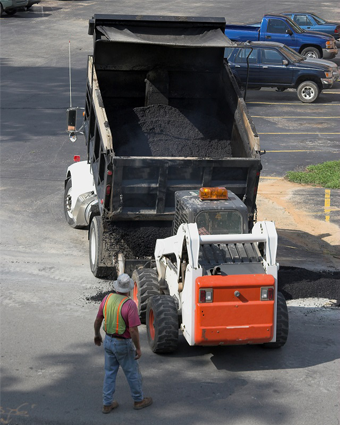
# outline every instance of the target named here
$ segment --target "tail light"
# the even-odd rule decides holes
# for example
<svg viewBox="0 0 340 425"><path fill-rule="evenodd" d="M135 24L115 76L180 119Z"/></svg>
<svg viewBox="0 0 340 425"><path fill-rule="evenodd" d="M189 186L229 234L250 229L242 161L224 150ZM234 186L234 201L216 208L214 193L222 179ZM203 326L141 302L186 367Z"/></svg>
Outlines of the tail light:
<svg viewBox="0 0 340 425"><path fill-rule="evenodd" d="M74 162L80 162L80 155L74 155Z"/></svg>
<svg viewBox="0 0 340 425"><path fill-rule="evenodd" d="M208 289L204 288L206 289L200 289L199 292L199 302L202 303L209 303L213 302L213 289Z"/></svg>
<svg viewBox="0 0 340 425"><path fill-rule="evenodd" d="M110 195L111 190L111 186L109 185L107 185L106 188L106 195Z"/></svg>
<svg viewBox="0 0 340 425"><path fill-rule="evenodd" d="M262 288L261 289L261 301L270 301L274 300L274 288L272 287L264 287Z"/></svg>

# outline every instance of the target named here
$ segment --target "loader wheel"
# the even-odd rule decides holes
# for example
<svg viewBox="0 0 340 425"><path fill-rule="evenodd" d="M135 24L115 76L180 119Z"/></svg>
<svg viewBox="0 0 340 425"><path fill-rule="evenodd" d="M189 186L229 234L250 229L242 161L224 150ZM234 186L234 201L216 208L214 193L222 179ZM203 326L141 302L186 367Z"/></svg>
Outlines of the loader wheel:
<svg viewBox="0 0 340 425"><path fill-rule="evenodd" d="M160 293L159 288L158 280L156 271L152 269L145 269L141 268L134 271L132 275L132 278L134 282L134 288L130 295L133 299L137 305L139 316L140 314L141 323L146 324L146 317L147 305L149 298Z"/></svg>
<svg viewBox="0 0 340 425"><path fill-rule="evenodd" d="M153 352L158 354L165 353L171 353L176 350L178 343L178 318L177 307L174 299L169 295L157 295L159 296L154 296L149 299L147 309L147 324L146 322L148 340L150 347Z"/></svg>
<svg viewBox="0 0 340 425"><path fill-rule="evenodd" d="M276 338L276 342L262 344L266 348L281 348L286 343L288 336L289 328L289 324L288 311L286 301L283 295L279 291L277 298L277 321Z"/></svg>
<svg viewBox="0 0 340 425"><path fill-rule="evenodd" d="M103 266L102 263L104 257L104 253L105 245L103 239L103 227L102 220L100 216L94 216L91 222L89 234L89 257L91 270L94 276L98 278L106 277L110 275L113 270L113 266Z"/></svg>
<svg viewBox="0 0 340 425"><path fill-rule="evenodd" d="M72 197L72 178L68 179L65 187L64 196L64 214L67 222L71 227L76 228L80 228L84 226L78 226L77 227L75 218L71 211Z"/></svg>

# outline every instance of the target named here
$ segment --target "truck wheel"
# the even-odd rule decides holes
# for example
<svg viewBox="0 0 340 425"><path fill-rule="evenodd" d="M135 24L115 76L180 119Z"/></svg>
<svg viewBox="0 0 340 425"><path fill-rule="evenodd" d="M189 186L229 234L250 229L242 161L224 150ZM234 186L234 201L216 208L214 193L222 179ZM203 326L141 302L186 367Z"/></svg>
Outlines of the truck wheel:
<svg viewBox="0 0 340 425"><path fill-rule="evenodd" d="M110 275L113 270L113 267L107 266L102 266L102 261L104 257L104 253L105 245L103 239L103 227L102 220L100 216L94 216L92 220L90 225L89 238L89 257L91 270L94 276L98 278L106 277Z"/></svg>
<svg viewBox="0 0 340 425"><path fill-rule="evenodd" d="M72 195L72 179L70 178L67 182L65 187L64 196L64 214L67 222L70 226L74 228L79 228L83 226L78 226L76 225L76 221L71 211Z"/></svg>
<svg viewBox="0 0 340 425"><path fill-rule="evenodd" d="M160 294L157 273L154 269L145 269L141 268L134 271L132 275L132 278L134 282L134 288L130 295L136 303L137 305L141 321L144 325L146 322L146 316L147 304L150 297Z"/></svg>
<svg viewBox="0 0 340 425"><path fill-rule="evenodd" d="M154 296L149 299L147 309L147 324L146 322L148 340L151 350L155 353L171 353L175 351L178 344L178 317L176 304L173 298L169 295L157 295L159 296Z"/></svg>
<svg viewBox="0 0 340 425"><path fill-rule="evenodd" d="M320 92L318 85L312 81L304 81L298 86L297 91L297 95L300 101L304 102L305 103L311 103L315 101L318 97Z"/></svg>
<svg viewBox="0 0 340 425"><path fill-rule="evenodd" d="M286 343L288 336L289 328L289 324L288 311L286 301L283 295L279 291L277 298L277 321L276 338L276 342L262 344L266 348L281 348Z"/></svg>
<svg viewBox="0 0 340 425"><path fill-rule="evenodd" d="M4 11L2 3L0 3L0 17L2 17Z"/></svg>
<svg viewBox="0 0 340 425"><path fill-rule="evenodd" d="M307 58L316 59L321 57L321 55L318 49L314 47L308 47L304 49L303 49L301 53L301 55Z"/></svg>

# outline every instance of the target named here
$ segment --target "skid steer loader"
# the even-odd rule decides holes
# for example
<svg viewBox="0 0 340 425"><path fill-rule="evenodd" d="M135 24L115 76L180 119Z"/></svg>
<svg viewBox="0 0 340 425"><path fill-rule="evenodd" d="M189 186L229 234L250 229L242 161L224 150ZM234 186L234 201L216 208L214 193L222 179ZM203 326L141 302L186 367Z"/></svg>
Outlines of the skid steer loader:
<svg viewBox="0 0 340 425"><path fill-rule="evenodd" d="M288 314L285 298L278 290L277 235L274 223L266 221L257 222L249 234L247 220L247 208L234 193L223 188L203 188L199 190L176 192L175 197L176 210L173 225L173 236L157 240L155 248L155 269L136 269L133 274L135 285L132 295L138 306L142 321L146 323L149 345L154 353L168 353L177 350L179 327L189 345L214 346L219 345L262 344L267 347L278 348L285 344L288 336Z"/></svg>

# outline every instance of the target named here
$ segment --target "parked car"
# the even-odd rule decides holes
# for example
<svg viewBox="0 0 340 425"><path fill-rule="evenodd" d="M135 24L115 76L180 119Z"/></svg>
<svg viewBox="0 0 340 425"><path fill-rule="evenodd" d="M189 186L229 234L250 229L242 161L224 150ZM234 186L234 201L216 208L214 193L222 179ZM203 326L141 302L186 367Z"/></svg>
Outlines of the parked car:
<svg viewBox="0 0 340 425"><path fill-rule="evenodd" d="M0 0L0 16L2 16L4 11L7 15L14 15L17 11L19 9L27 7L28 1L29 0Z"/></svg>
<svg viewBox="0 0 340 425"><path fill-rule="evenodd" d="M339 79L339 68L335 63L325 60L313 59L307 59L293 50L281 43L269 42L249 42L240 44L225 49L225 56L234 75L240 87L258 88L267 87L276 87L278 91L283 91L288 88L296 88L299 100L305 103L310 103L315 101L323 89L332 87L334 83Z"/></svg>
<svg viewBox="0 0 340 425"><path fill-rule="evenodd" d="M225 25L225 34L230 40L239 42L254 41L270 41L282 43L292 48L297 52L305 56L317 58L332 59L337 55L338 51L334 37L324 33L312 31L306 31L301 28L287 16L280 14L266 14L259 25L254 24L250 25Z"/></svg>
<svg viewBox="0 0 340 425"><path fill-rule="evenodd" d="M305 30L312 31L316 31L326 33L333 36L337 41L340 41L340 23L328 22L313 13L299 12L285 12L281 14L289 17L298 25Z"/></svg>

